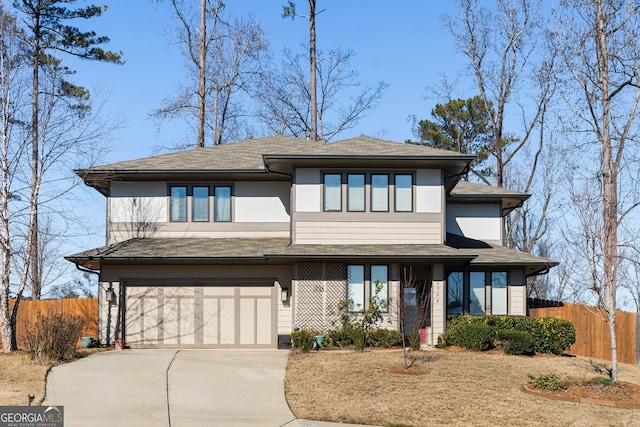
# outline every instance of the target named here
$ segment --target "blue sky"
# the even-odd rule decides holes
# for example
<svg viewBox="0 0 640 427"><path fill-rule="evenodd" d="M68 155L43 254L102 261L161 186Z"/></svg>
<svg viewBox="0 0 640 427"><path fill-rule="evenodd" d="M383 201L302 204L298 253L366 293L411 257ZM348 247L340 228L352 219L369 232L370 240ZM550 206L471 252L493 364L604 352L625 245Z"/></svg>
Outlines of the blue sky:
<svg viewBox="0 0 640 427"><path fill-rule="evenodd" d="M341 47L354 50L356 55L351 66L360 73L360 81L366 85L384 81L390 85L378 107L354 128L341 134L338 139L362 134L400 141L411 137L411 126L407 118L414 113L421 118L426 117L436 101L425 98L427 85L437 85L441 80L439 73L454 75L465 68L464 60L456 51L451 37L439 20L443 13L456 13L450 2L414 1L391 2L375 0L334 1L320 0L317 8L326 10L317 16L318 49ZM103 113L123 119L123 127L114 134L111 151L103 162L118 161L151 155L155 147L182 139L187 131L179 120L168 121L158 133L157 122L147 116L150 111L162 105L162 100L173 93L184 76L182 57L168 39L167 28L171 18L171 9L166 1L158 5L148 0L130 2L119 0L110 3L104 15L81 24L111 38L107 48L123 52L126 63L120 66L75 61L66 63L77 71L76 82L89 88L99 97L107 97ZM301 43L308 41L308 21L302 18L281 19L283 0L228 0L226 9L231 16L253 16L262 24L277 62L284 46L299 52ZM308 11L306 1L298 0L299 14Z"/></svg>

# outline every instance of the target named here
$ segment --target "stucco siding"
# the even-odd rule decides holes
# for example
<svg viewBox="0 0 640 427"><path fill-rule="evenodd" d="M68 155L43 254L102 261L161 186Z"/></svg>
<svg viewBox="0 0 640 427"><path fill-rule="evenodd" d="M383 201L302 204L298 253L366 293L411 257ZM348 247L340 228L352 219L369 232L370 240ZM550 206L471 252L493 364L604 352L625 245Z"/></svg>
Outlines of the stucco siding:
<svg viewBox="0 0 640 427"><path fill-rule="evenodd" d="M443 201L441 171L437 169L419 169L416 174L416 212L421 212L438 213L442 212Z"/></svg>
<svg viewBox="0 0 640 427"><path fill-rule="evenodd" d="M371 222L363 221L351 222L345 221L341 222L310 221L308 222L295 222L295 244L427 244L441 244L441 224L437 223L403 222Z"/></svg>
<svg viewBox="0 0 640 427"><path fill-rule="evenodd" d="M474 239L492 242L501 242L502 230L502 219L500 205L496 203L494 204L454 204L452 203L447 206L446 219L446 231Z"/></svg>
<svg viewBox="0 0 640 427"><path fill-rule="evenodd" d="M321 212L321 194L320 173L319 169L313 168L297 168L295 171L294 181L295 195L295 212Z"/></svg>
<svg viewBox="0 0 640 427"><path fill-rule="evenodd" d="M110 222L150 223L165 222L168 220L168 212L166 194L166 183L162 182L112 182L109 201L110 205Z"/></svg>
<svg viewBox="0 0 640 427"><path fill-rule="evenodd" d="M236 222L241 223L251 222L276 223L280 222L289 223L289 211L290 187L288 182L276 182L248 181L246 182L237 182L234 187L235 195L234 217Z"/></svg>

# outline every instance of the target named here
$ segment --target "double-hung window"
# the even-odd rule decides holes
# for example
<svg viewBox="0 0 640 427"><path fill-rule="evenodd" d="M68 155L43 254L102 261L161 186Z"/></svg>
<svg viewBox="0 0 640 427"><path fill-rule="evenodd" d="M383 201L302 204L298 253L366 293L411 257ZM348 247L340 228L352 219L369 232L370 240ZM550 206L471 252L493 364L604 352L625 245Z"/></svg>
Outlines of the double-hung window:
<svg viewBox="0 0 640 427"><path fill-rule="evenodd" d="M215 186L214 189L214 221L221 222L226 222L231 221L231 187L227 186Z"/></svg>
<svg viewBox="0 0 640 427"><path fill-rule="evenodd" d="M187 186L171 186L170 189L170 220L173 221L182 222L187 221Z"/></svg>
<svg viewBox="0 0 640 427"><path fill-rule="evenodd" d="M324 211L342 211L342 190L341 186L342 180L342 175L339 174L328 173L324 175L323 189L324 187Z"/></svg>
<svg viewBox="0 0 640 427"><path fill-rule="evenodd" d="M360 212L365 210L365 174L347 174L347 210Z"/></svg>

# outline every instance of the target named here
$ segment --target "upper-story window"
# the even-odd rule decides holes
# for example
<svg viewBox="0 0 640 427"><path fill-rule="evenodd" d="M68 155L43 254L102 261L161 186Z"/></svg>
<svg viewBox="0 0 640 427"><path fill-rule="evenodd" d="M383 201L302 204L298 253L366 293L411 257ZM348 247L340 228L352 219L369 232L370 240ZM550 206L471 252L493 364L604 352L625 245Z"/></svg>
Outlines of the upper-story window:
<svg viewBox="0 0 640 427"><path fill-rule="evenodd" d="M226 222L232 220L232 187L228 185L171 185L169 188L169 195L170 199L169 203L170 217L170 222L185 222L189 220L195 222L207 222L211 220L210 211L213 197L213 201L214 211L213 220L217 222Z"/></svg>
<svg viewBox="0 0 640 427"><path fill-rule="evenodd" d="M389 211L389 176L386 174L371 174L371 211L376 212L385 212Z"/></svg>
<svg viewBox="0 0 640 427"><path fill-rule="evenodd" d="M209 221L209 186L193 186L192 205L192 221Z"/></svg>
<svg viewBox="0 0 640 427"><path fill-rule="evenodd" d="M395 212L413 212L414 207L413 198L414 175L410 173L336 173L331 172L323 174L323 212L343 212L343 200L346 200L346 212L389 212L392 205Z"/></svg>
<svg viewBox="0 0 640 427"><path fill-rule="evenodd" d="M341 185L342 175L340 174L332 174L328 173L324 175L324 211L342 211L342 206Z"/></svg>
<svg viewBox="0 0 640 427"><path fill-rule="evenodd" d="M178 221L182 222L187 220L187 186L172 186L170 189L170 221Z"/></svg>
<svg viewBox="0 0 640 427"><path fill-rule="evenodd" d="M223 222L231 221L231 187L225 186L215 186L215 198L214 202L215 206L215 216L213 220Z"/></svg>
<svg viewBox="0 0 640 427"><path fill-rule="evenodd" d="M413 200L412 196L413 192L412 188L413 184L413 176L409 174L395 174L395 211L402 212L411 212L413 209Z"/></svg>
<svg viewBox="0 0 640 427"><path fill-rule="evenodd" d="M365 211L365 174L347 174L347 211Z"/></svg>

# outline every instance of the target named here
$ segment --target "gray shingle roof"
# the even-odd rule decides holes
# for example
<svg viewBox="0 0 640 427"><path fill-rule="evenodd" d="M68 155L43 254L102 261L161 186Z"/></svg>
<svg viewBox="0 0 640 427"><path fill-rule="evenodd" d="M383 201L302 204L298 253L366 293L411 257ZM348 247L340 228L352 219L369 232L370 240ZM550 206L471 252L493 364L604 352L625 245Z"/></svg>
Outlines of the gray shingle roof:
<svg viewBox="0 0 640 427"><path fill-rule="evenodd" d="M211 262L232 260L279 259L295 260L316 258L335 259L365 258L410 259L425 259L448 261L469 262L473 265L507 265L528 267L529 275L558 264L553 261L510 249L447 233L447 243L443 245L392 244L388 245L289 245L288 239L273 238L267 239L243 239L239 238L223 239L201 238L157 238L135 239L93 249L66 257L70 261L95 268L103 261L133 261L138 262L161 261L191 261L198 260Z"/></svg>
<svg viewBox="0 0 640 427"><path fill-rule="evenodd" d="M490 197L501 198L505 197L516 198L520 198L527 199L530 195L526 193L493 186L470 182L461 180L457 184L451 191L450 195L455 198L482 197Z"/></svg>
<svg viewBox="0 0 640 427"><path fill-rule="evenodd" d="M363 136L327 144L283 135L272 136L189 150L97 166L80 172L89 173L93 172L170 171L178 171L182 170L197 171L264 170L263 155L274 157L305 157L366 156L396 156L457 158L464 159L470 156L455 152L401 143Z"/></svg>

